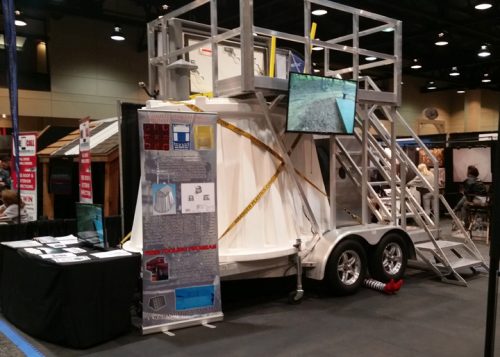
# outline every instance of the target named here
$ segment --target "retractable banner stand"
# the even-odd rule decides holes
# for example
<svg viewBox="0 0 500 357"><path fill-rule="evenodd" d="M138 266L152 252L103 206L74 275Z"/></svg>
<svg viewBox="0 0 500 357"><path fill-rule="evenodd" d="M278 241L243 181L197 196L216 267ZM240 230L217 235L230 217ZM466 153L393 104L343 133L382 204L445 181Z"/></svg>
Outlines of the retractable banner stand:
<svg viewBox="0 0 500 357"><path fill-rule="evenodd" d="M81 120L79 127L80 131L79 150L79 182L80 198L80 202L85 203L93 203L92 188L91 158L90 135L90 119L86 118Z"/></svg>
<svg viewBox="0 0 500 357"><path fill-rule="evenodd" d="M13 189L20 190L20 199L24 202L27 215L26 221L37 221L37 133L33 132L20 132L18 141L19 145L17 152L19 153L19 178L17 177L15 169L12 174ZM16 155L16 150L13 149L13 157ZM14 140L13 142L13 147L14 149Z"/></svg>
<svg viewBox="0 0 500 357"><path fill-rule="evenodd" d="M143 333L163 331L222 320L217 240L216 181L216 115L207 113L164 112L149 110L139 110L139 129L141 160L141 168L143 259Z"/></svg>

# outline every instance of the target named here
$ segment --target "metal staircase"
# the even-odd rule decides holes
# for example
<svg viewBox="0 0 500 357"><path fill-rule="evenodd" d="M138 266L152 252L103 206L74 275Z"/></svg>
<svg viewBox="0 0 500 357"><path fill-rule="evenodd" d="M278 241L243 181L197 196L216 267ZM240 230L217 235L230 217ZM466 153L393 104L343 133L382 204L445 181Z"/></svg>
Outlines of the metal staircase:
<svg viewBox="0 0 500 357"><path fill-rule="evenodd" d="M434 172L438 172L437 160L408 125L396 109L391 107L372 103L361 103L357 109L356 129L354 135L350 137L340 136L335 139L337 149L335 153L337 160L355 185L362 191L362 186L366 184L366 204L379 223L395 224L404 228L410 235L425 232L425 238L415 244L417 260L411 263L415 266L429 268L437 274L443 282L468 285L458 270L468 268L475 269L480 267L488 269L486 263L468 233L443 196L439 191L438 178L435 174L435 182L427 183L427 187L433 195L433 212L439 212L440 201L461 231L461 239L446 240L439 228L439 215L428 215L407 186L406 174L421 175L413 162L395 140L395 124L403 126L432 161L434 165ZM367 170L363 170L362 152L366 146L366 159L381 175L382 181L369 181ZM382 197L375 189L376 185L390 188L390 196ZM373 90L379 90L375 83L368 77L364 77L365 84ZM391 130L386 129L381 120L382 114L391 127ZM398 164L399 170L395 169Z"/></svg>

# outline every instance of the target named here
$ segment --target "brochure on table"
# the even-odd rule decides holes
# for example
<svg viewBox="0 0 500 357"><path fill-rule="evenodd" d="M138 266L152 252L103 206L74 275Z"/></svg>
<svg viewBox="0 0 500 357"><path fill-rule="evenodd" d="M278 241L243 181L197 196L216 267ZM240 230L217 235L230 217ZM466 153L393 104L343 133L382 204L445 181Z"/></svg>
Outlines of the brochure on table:
<svg viewBox="0 0 500 357"><path fill-rule="evenodd" d="M31 240L12 241L8 242L2 242L2 245L16 249L21 249L27 253L38 256L43 259L50 260L60 263L68 263L86 261L90 260L111 258L131 255L132 253L119 249L104 251L96 251L96 248L88 246L88 243L72 235L61 237L55 237L49 236L37 237Z"/></svg>
<svg viewBox="0 0 500 357"><path fill-rule="evenodd" d="M148 110L139 110L139 123L141 155L141 170L143 258L143 333L151 333L221 320L220 283L217 244L216 182L216 114L203 113L169 112Z"/></svg>

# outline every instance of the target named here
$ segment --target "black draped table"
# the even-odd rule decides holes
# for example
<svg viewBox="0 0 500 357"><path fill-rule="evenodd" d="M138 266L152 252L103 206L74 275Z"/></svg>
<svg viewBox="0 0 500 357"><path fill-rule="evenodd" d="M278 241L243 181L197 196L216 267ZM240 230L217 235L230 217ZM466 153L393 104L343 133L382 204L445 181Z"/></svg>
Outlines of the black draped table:
<svg viewBox="0 0 500 357"><path fill-rule="evenodd" d="M130 309L137 286L140 272L141 258L139 254L100 259L90 256L91 260L67 263L57 263L26 252L21 248L16 249L0 245L1 269L0 301L3 315L18 328L34 337L50 342L74 348L86 348L112 339L128 331L131 326Z"/></svg>

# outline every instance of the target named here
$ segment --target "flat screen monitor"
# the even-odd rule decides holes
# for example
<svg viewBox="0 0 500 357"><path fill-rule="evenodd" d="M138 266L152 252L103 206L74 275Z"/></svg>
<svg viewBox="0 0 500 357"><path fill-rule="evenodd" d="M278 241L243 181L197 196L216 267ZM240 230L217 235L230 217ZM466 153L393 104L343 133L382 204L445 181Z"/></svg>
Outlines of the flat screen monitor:
<svg viewBox="0 0 500 357"><path fill-rule="evenodd" d="M323 134L353 134L356 106L357 86L357 82L352 80L344 80L335 78L318 76L300 73L290 72L289 77L289 89L286 131L291 132Z"/></svg>
<svg viewBox="0 0 500 357"><path fill-rule="evenodd" d="M103 209L102 205L85 203L76 203L77 237L95 246L105 247L105 241L104 218Z"/></svg>

